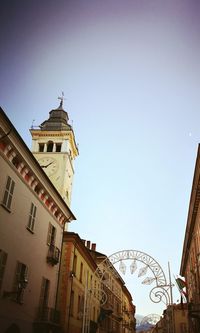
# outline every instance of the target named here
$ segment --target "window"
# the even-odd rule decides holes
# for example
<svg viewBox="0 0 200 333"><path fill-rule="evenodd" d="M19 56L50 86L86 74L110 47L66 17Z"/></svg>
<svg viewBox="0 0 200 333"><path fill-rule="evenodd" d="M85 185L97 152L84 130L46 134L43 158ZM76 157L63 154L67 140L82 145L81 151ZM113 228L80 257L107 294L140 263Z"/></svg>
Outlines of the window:
<svg viewBox="0 0 200 333"><path fill-rule="evenodd" d="M79 320L83 318L84 304L84 298L83 294L81 297L79 294L78 299L78 308L77 315L77 319L79 319Z"/></svg>
<svg viewBox="0 0 200 333"><path fill-rule="evenodd" d="M5 269L7 258L7 253L6 253L2 250L0 248L0 291L1 289L3 280Z"/></svg>
<svg viewBox="0 0 200 333"><path fill-rule="evenodd" d="M39 152L44 152L44 143L39 143Z"/></svg>
<svg viewBox="0 0 200 333"><path fill-rule="evenodd" d="M70 316L73 316L74 312L74 292L73 289L71 293L70 306Z"/></svg>
<svg viewBox="0 0 200 333"><path fill-rule="evenodd" d="M93 321L95 321L95 307L93 307Z"/></svg>
<svg viewBox="0 0 200 333"><path fill-rule="evenodd" d="M78 295L78 305L77 318L80 319L81 317L81 297L82 296Z"/></svg>
<svg viewBox="0 0 200 333"><path fill-rule="evenodd" d="M4 194L3 201L2 203L4 207L6 207L9 211L11 207L11 205L12 200L15 184L15 182L11 179L12 178L8 176L7 180L6 187Z"/></svg>
<svg viewBox="0 0 200 333"><path fill-rule="evenodd" d="M97 283L95 279L94 284L94 295L96 298L96 295Z"/></svg>
<svg viewBox="0 0 200 333"><path fill-rule="evenodd" d="M50 281L47 279L43 277L42 280L41 290L40 295L40 302L39 300L40 309L44 309L48 307L49 292L50 288Z"/></svg>
<svg viewBox="0 0 200 333"><path fill-rule="evenodd" d="M93 286L93 276L91 274L90 281L90 287L92 290Z"/></svg>
<svg viewBox="0 0 200 333"><path fill-rule="evenodd" d="M49 222L49 227L48 231L47 242L48 245L55 245L56 232L56 228L50 223Z"/></svg>
<svg viewBox="0 0 200 333"><path fill-rule="evenodd" d="M83 264L81 261L80 270L80 281L82 284L83 272Z"/></svg>
<svg viewBox="0 0 200 333"><path fill-rule="evenodd" d="M62 144L60 143L56 143L56 152L61 152L61 148Z"/></svg>
<svg viewBox="0 0 200 333"><path fill-rule="evenodd" d="M73 272L76 277L77 262L77 257L75 254L73 264Z"/></svg>
<svg viewBox="0 0 200 333"><path fill-rule="evenodd" d="M35 221L36 215L36 211L37 207L32 203L31 202L31 207L30 211L28 224L27 228L32 231L34 230Z"/></svg>
<svg viewBox="0 0 200 333"><path fill-rule="evenodd" d="M17 262L16 273L15 275L13 287L13 291L17 293L15 294L13 294L13 300L18 301L16 302L22 303L23 301L23 297L25 288L27 283L27 279L28 267L24 264L20 262Z"/></svg>
<svg viewBox="0 0 200 333"><path fill-rule="evenodd" d="M53 142L51 141L50 140L47 144L47 152L52 152L53 150Z"/></svg>

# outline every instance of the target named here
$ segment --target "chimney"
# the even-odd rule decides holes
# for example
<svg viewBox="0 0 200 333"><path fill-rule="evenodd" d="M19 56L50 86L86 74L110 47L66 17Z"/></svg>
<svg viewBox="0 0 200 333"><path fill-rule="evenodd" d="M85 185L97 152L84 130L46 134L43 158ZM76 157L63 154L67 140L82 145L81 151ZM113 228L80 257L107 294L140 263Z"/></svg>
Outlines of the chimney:
<svg viewBox="0 0 200 333"><path fill-rule="evenodd" d="M92 243L91 249L94 251L96 251L96 244L94 243Z"/></svg>
<svg viewBox="0 0 200 333"><path fill-rule="evenodd" d="M88 240L86 244L88 245L86 245L89 250L90 248L90 246L91 242L89 241Z"/></svg>
<svg viewBox="0 0 200 333"><path fill-rule="evenodd" d="M82 239L81 240L86 247L86 240Z"/></svg>

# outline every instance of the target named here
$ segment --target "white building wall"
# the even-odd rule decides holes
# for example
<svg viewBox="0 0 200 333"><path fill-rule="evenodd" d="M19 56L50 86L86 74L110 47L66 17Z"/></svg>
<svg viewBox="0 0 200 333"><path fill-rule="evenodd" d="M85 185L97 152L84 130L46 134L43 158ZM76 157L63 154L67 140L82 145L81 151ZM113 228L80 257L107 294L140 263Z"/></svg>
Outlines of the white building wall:
<svg viewBox="0 0 200 333"><path fill-rule="evenodd" d="M0 331L4 332L7 326L14 322L18 324L22 332L32 332L32 324L35 319L36 311L39 305L42 277L44 277L50 281L49 307L55 308L55 302L59 264L52 266L47 263L46 259L48 250L47 237L49 222L53 224L56 229L56 246L61 250L62 233L62 229L56 220L37 196L25 183L21 176L15 171L15 167L8 164L0 154L0 244L0 248L8 254L2 286L0 293ZM28 283L24 293L24 304L19 304L8 298L2 298L4 291L12 291L12 289L17 261L19 261L28 266ZM3 198L6 183L8 175L14 180L15 186L10 213L1 205ZM27 225L32 201L37 206L34 234L27 230Z"/></svg>

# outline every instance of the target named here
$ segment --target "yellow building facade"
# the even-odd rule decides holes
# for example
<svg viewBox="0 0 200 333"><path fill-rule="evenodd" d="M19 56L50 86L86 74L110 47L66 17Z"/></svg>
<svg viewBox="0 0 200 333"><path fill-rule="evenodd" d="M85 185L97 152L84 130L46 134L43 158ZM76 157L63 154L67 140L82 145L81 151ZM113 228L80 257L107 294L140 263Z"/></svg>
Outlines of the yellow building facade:
<svg viewBox="0 0 200 333"><path fill-rule="evenodd" d="M64 235L63 242L62 259L59 283L59 289L58 302L61 315L61 324L64 333L81 333L86 327L90 326L90 332L96 332L98 319L100 311L98 292L100 288L100 283L95 274L97 266L93 258L90 253L89 248L85 246L85 242L80 238L78 234L71 232L65 232ZM88 298L90 301L88 304Z"/></svg>
<svg viewBox="0 0 200 333"><path fill-rule="evenodd" d="M64 333L127 333L135 333L135 307L132 302L132 298L123 280L113 266L104 276L99 275L99 264L107 257L96 251L96 244L81 239L78 234L71 232L65 232L63 242L62 260L60 273L58 302L61 315L62 328Z"/></svg>

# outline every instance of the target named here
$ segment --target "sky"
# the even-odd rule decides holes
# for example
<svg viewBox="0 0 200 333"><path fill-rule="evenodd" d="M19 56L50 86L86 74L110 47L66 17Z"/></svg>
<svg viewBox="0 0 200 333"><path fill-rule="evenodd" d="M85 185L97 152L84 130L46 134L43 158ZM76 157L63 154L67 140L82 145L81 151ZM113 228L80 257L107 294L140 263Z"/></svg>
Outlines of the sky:
<svg viewBox="0 0 200 333"><path fill-rule="evenodd" d="M30 149L31 137L29 130L32 124L39 125L48 117L48 113L59 105L58 97L64 91L65 96L64 107L68 114L74 130L79 149L79 155L75 162L75 173L71 208L77 220L70 224L69 231L77 232L82 238L97 244L97 250L109 256L116 252L129 249L140 251L146 253L157 261L168 278L168 262L170 262L172 276L179 274L184 236L198 144L200 139L200 114L199 110L200 82L200 49L199 42L200 2L192 0L56 0L1 0L0 8L0 104ZM161 314L166 305L152 303L149 298L149 291L154 286L148 287L141 284L141 279L136 274L123 276L133 297L137 313L147 315L154 313ZM174 303L180 298L175 287L173 287Z"/></svg>

